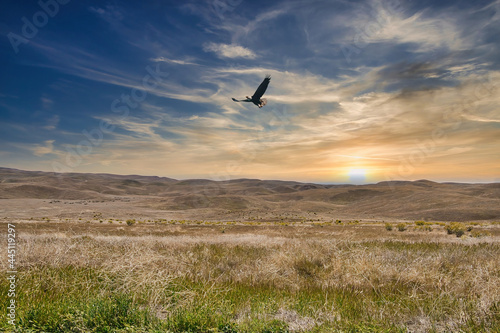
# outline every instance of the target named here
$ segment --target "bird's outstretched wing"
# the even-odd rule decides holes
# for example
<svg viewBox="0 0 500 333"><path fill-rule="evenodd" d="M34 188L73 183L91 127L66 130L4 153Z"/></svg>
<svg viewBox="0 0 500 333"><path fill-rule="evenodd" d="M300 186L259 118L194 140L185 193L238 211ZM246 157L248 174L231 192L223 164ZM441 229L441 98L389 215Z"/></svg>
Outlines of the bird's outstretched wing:
<svg viewBox="0 0 500 333"><path fill-rule="evenodd" d="M264 94L265 93L270 81L271 77L270 75L267 75L260 85L259 86L252 97L252 99L256 100L258 101Z"/></svg>
<svg viewBox="0 0 500 333"><path fill-rule="evenodd" d="M231 99L235 102L251 102L251 100L245 99L238 100L238 99L233 98Z"/></svg>

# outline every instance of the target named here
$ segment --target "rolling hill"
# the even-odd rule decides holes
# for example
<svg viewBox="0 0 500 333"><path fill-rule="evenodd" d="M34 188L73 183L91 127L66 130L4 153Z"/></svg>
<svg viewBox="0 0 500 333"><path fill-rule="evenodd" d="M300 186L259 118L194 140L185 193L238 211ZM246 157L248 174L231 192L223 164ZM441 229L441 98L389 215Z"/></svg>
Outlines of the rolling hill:
<svg viewBox="0 0 500 333"><path fill-rule="evenodd" d="M203 210L204 213L225 211L238 212L266 211L277 215L286 212L316 212L322 216L334 215L367 218L419 219L449 221L482 220L491 220L500 219L500 183L482 184L448 183L438 183L426 180L381 182L376 184L362 185L325 185L287 181L248 179L239 179L224 181L215 181L203 179L176 180L171 178L151 176L100 174L68 173L61 174L57 173L0 168L0 200L0 204L6 204L10 199L96 200L105 202L127 197L132 198L131 204L141 208L163 211L190 211Z"/></svg>

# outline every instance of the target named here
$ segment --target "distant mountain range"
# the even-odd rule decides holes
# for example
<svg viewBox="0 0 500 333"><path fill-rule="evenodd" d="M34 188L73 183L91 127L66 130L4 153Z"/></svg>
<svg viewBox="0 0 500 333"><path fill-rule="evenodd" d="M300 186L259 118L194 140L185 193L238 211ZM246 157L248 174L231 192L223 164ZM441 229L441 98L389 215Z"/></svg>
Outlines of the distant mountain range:
<svg viewBox="0 0 500 333"><path fill-rule="evenodd" d="M371 216L407 219L421 219L445 221L487 220L500 220L500 183L480 184L450 183L438 183L426 180L381 182L376 184L362 185L326 185L289 181L242 179L223 181L215 181L203 179L177 180L165 177L130 175L69 173L60 174L51 172L27 171L0 167L0 199L23 199L27 198L42 199L77 200L110 200L114 198L128 196L139 197L142 202L155 209L173 210L212 209L217 210L250 211L260 209L279 212L304 210L322 213L332 212L346 216L365 217Z"/></svg>

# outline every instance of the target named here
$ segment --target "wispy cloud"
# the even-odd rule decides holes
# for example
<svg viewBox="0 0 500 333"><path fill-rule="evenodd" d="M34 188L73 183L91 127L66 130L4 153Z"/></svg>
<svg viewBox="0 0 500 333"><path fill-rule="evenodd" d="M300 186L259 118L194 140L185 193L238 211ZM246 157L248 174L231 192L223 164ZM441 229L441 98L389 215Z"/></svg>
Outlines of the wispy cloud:
<svg viewBox="0 0 500 333"><path fill-rule="evenodd" d="M366 27L366 31L364 35L366 41L370 43L384 42L413 43L417 45L419 52L426 52L434 50L441 47L446 47L451 50L458 51L471 46L467 41L461 38L460 34L461 30L455 17L447 15L444 12L434 16L424 16L424 12L418 12L408 17L403 12L396 9L389 11L384 7L383 2L373 1L372 6L376 20L372 22L372 26ZM362 16L361 15L360 19L370 19ZM360 24L359 20L353 24ZM373 32L368 31L373 28Z"/></svg>
<svg viewBox="0 0 500 333"><path fill-rule="evenodd" d="M42 96L41 98L41 102L43 109L49 109L51 108L53 104L53 100L45 96Z"/></svg>
<svg viewBox="0 0 500 333"><path fill-rule="evenodd" d="M34 155L41 157L41 156L54 153L54 144L53 146L54 140L45 140L43 144L39 144L35 145L32 149Z"/></svg>
<svg viewBox="0 0 500 333"><path fill-rule="evenodd" d="M58 125L60 120L60 116L58 115L53 115L46 120L46 124L42 127L47 130L52 130L56 129L57 125Z"/></svg>
<svg viewBox="0 0 500 333"><path fill-rule="evenodd" d="M247 48L243 47L239 45L228 44L206 43L203 47L205 52L214 52L218 57L225 58L239 58L254 59L258 56L254 52Z"/></svg>
<svg viewBox="0 0 500 333"><path fill-rule="evenodd" d="M162 62L174 64L185 65L198 65L197 63L187 60L169 59L170 58L160 57L156 57L156 58L149 59L154 62Z"/></svg>

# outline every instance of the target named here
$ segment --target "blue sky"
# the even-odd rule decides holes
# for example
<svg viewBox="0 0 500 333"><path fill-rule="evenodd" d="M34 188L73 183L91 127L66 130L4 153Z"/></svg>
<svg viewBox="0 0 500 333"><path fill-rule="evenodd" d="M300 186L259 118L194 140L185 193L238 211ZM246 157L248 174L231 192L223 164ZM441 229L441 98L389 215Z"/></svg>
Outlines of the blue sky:
<svg viewBox="0 0 500 333"><path fill-rule="evenodd" d="M1 12L0 143L0 166L31 170L156 175L180 179L191 178L225 179L240 178L280 179L330 183L363 183L396 179L481 182L500 181L500 95L498 91L500 60L500 1L270 1L226 0L190 1L106 1L44 0L38 1L5 1ZM268 103L262 110L249 103L233 103L230 98L251 95L267 73L273 76L267 94Z"/></svg>

